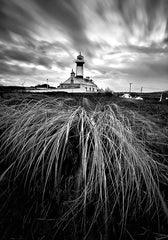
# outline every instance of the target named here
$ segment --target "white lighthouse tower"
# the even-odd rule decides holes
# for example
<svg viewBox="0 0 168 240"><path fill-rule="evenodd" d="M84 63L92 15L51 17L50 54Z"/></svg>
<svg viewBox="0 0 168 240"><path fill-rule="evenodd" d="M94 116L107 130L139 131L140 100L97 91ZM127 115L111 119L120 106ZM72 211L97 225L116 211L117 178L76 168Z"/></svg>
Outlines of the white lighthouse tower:
<svg viewBox="0 0 168 240"><path fill-rule="evenodd" d="M76 63L76 77L83 78L83 66L85 62L84 63L84 58L81 54L81 53L77 56L77 60L75 61Z"/></svg>

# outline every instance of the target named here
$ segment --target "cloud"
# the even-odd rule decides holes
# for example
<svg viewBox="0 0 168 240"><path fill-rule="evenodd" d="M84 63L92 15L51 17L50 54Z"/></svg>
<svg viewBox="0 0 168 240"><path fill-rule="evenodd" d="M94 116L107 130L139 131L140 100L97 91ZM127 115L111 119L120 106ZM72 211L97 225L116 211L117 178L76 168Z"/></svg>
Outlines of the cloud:
<svg viewBox="0 0 168 240"><path fill-rule="evenodd" d="M21 77L29 76L37 82L46 78L51 78L52 83L56 84L60 81L64 81L69 75L69 70L75 66L74 60L79 50L85 55L86 65L86 74L94 78L97 84L112 84L111 80L117 88L125 86L130 79L140 85L143 81L156 83L158 78L162 79L163 84L165 88L165 80L168 75L167 69L168 37L168 0L84 0L52 0L48 1L44 0L31 0L27 1L19 0L0 0L0 57L1 65L0 67L1 75L8 76L8 79L15 82L16 76L20 76L18 81L22 82Z"/></svg>
<svg viewBox="0 0 168 240"><path fill-rule="evenodd" d="M1 38L5 40L12 41L12 39L10 33L13 32L25 38L30 38L32 33L36 31L36 22L34 18L33 14L31 14L31 11L28 11L29 9L24 8L24 4L19 0L10 0L8 1L4 0L0 0L1 9L0 12L0 32Z"/></svg>
<svg viewBox="0 0 168 240"><path fill-rule="evenodd" d="M152 63L154 62L148 63L148 65L153 72L154 72L157 77L158 75L158 79L161 77L166 76L167 78L168 74L168 57L164 59L161 60L163 61L159 61Z"/></svg>
<svg viewBox="0 0 168 240"><path fill-rule="evenodd" d="M77 49L77 50L81 50L85 48L89 49L91 44L86 35L85 30L85 21L81 7L81 1L69 0L70 1L62 0L57 0L59 1L51 0L49 5L48 2L44 0L34 0L37 5L43 12L46 15L54 21L55 21L55 25L57 29L58 28L63 29L64 33L68 36L69 36L70 40L72 43Z"/></svg>
<svg viewBox="0 0 168 240"><path fill-rule="evenodd" d="M149 36L152 37L152 36L156 31L158 32L157 26L158 27L159 27L161 22L162 25L165 24L165 29L162 31L166 30L168 17L167 14L168 6L168 2L165 0L154 0L156 1L150 0L126 0L124 1L120 0L116 0L115 2L118 10L121 15L132 33L136 36L142 37L144 38ZM156 39L152 39L150 40L154 40Z"/></svg>
<svg viewBox="0 0 168 240"><path fill-rule="evenodd" d="M39 57L38 60L38 64L43 66L49 69L51 69L53 61L53 60L47 57L41 56L43 57Z"/></svg>
<svg viewBox="0 0 168 240"><path fill-rule="evenodd" d="M6 59L9 60L16 60L22 62L31 63L35 62L35 58L34 54L30 52L20 51L17 49L7 49L3 51L3 53Z"/></svg>
<svg viewBox="0 0 168 240"><path fill-rule="evenodd" d="M152 54L163 54L161 53L165 54L168 53L168 46L166 47L165 47L158 45L152 44L154 45L152 45L149 47L144 46L128 45L127 48L130 52L134 53L135 52L139 53Z"/></svg>
<svg viewBox="0 0 168 240"><path fill-rule="evenodd" d="M168 3L164 0L159 1L143 0L104 0L103 2L99 0L80 1L70 0L69 1L63 0L50 0L50 2L43 0L31 0L28 2L20 0L9 0L11 1L0 0L1 7L0 14L0 31L2 38L9 38L13 41L12 37L14 33L24 38L31 39L37 39L41 37L51 38L51 34L54 41L57 40L56 32L60 34L66 38L76 51L82 51L89 56L93 57L99 49L103 41L107 44L114 45L121 43L129 43L138 45L143 43L149 45L156 41L156 43L166 41L168 20L166 9L168 9Z"/></svg>
<svg viewBox="0 0 168 240"><path fill-rule="evenodd" d="M36 42L37 47L34 45L28 48L27 43L19 46L15 45L14 46L9 44L7 45L3 43L0 44L0 60L5 60L3 61L14 63L12 62L17 62L18 65L22 63L29 65L30 64L34 64L34 68L35 67L39 65L43 66L48 69L51 69L54 65L62 66L68 64L73 61L68 51L67 50L66 45L63 49L63 45L57 43L51 43L44 41L38 41L40 42Z"/></svg>
<svg viewBox="0 0 168 240"><path fill-rule="evenodd" d="M35 68L29 68L17 65L18 64L12 64L12 65L8 63L0 61L0 73L3 74L8 74L17 76L22 75L30 75L34 74L35 70Z"/></svg>

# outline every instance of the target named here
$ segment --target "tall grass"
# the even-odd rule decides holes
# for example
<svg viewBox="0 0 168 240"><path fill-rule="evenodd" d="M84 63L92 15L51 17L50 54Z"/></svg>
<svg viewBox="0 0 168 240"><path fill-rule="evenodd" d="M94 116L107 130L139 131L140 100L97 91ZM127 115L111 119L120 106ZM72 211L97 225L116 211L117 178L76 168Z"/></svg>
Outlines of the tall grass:
<svg viewBox="0 0 168 240"><path fill-rule="evenodd" d="M166 157L155 151L158 144L166 144L167 138L154 123L136 113L121 108L114 104L103 106L98 106L93 110L85 106L86 101L80 106L70 106L67 101L60 99L44 100L9 106L5 104L0 107L3 113L0 117L1 143L0 148L2 172L0 179L10 191L17 192L17 188L21 188L26 196L29 206L24 213L24 219L43 221L52 221L53 236L58 238L60 232L67 231L72 237L67 239L89 238L95 230L103 239L108 238L111 228L114 235L119 230L118 240L126 230L127 223L141 214L158 217L163 213L168 218L168 212L166 203L159 184L167 184L168 178L167 174Z"/></svg>

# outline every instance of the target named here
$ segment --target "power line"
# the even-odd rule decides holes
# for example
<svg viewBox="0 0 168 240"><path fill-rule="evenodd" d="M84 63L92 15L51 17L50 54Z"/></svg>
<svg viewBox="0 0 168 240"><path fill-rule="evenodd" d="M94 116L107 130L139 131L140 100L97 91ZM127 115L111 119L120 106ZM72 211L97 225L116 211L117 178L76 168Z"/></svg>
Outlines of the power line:
<svg viewBox="0 0 168 240"><path fill-rule="evenodd" d="M161 89L157 88L149 87L144 87L142 88L149 89L150 89L162 91L168 91L166 90Z"/></svg>
<svg viewBox="0 0 168 240"><path fill-rule="evenodd" d="M140 87L140 90L141 94L144 90L148 89L151 90L155 90L163 92L168 91L168 89L164 89L164 90L159 88L147 87L141 86L143 87ZM134 91L138 91L139 89L138 87L134 87Z"/></svg>

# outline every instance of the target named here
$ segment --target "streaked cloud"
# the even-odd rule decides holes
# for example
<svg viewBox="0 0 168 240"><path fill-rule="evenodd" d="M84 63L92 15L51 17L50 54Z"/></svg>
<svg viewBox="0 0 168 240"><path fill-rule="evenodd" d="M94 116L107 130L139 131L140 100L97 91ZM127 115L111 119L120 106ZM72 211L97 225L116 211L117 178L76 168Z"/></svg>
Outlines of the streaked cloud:
<svg viewBox="0 0 168 240"><path fill-rule="evenodd" d="M60 82L67 79L70 71L75 65L74 61L79 51L81 50L86 60L86 67L85 74L90 76L95 80L96 84L104 88L109 87L117 91L127 89L130 81L132 82L134 87L138 89L143 85L147 89L154 87L160 89L168 89L168 82L167 84L168 72L168 4L168 0L103 0L77 0L52 0L48 1L44 0L0 0L1 7L0 10L0 84L19 84L32 85L43 82L49 79L50 84L57 86Z"/></svg>

